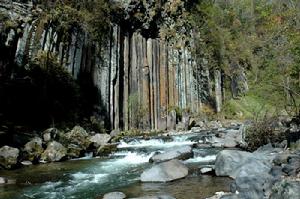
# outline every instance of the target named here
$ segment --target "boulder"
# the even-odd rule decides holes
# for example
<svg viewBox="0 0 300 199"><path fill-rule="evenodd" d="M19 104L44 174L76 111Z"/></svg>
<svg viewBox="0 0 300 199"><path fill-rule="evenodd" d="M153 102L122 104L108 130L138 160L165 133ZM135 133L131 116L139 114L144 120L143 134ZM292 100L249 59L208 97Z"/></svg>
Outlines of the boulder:
<svg viewBox="0 0 300 199"><path fill-rule="evenodd" d="M283 180L277 183L273 186L272 191L270 198L271 199L299 199L300 197L300 181L295 181L284 179Z"/></svg>
<svg viewBox="0 0 300 199"><path fill-rule="evenodd" d="M102 156L106 156L117 150L117 144L108 144L100 146L97 150L96 155Z"/></svg>
<svg viewBox="0 0 300 199"><path fill-rule="evenodd" d="M59 161L66 157L67 153L67 149L61 144L59 142L53 141L49 143L48 144L47 148L44 152L41 157L42 162L43 161L54 162Z"/></svg>
<svg viewBox="0 0 300 199"><path fill-rule="evenodd" d="M2 167L6 169L10 169L16 166L18 159L19 153L19 149L7 146L4 146L0 148L0 167Z"/></svg>
<svg viewBox="0 0 300 199"><path fill-rule="evenodd" d="M227 148L234 148L238 145L235 139L233 138L225 138L224 143L224 147Z"/></svg>
<svg viewBox="0 0 300 199"><path fill-rule="evenodd" d="M280 166L284 164L287 164L288 162L288 160L291 154L286 152L282 153L281 153L275 156L274 160L273 158L273 163L278 166Z"/></svg>
<svg viewBox="0 0 300 199"><path fill-rule="evenodd" d="M63 141L64 139L65 144L74 144L78 146L84 150L89 147L90 143L91 143L89 139L89 135L86 131L86 130L79 126L75 126L71 131L67 133L62 137L64 137Z"/></svg>
<svg viewBox="0 0 300 199"><path fill-rule="evenodd" d="M24 158L27 160L32 161L30 162L38 161L40 157L44 150L42 146L42 139L38 137L34 138L32 140L25 144L24 151Z"/></svg>
<svg viewBox="0 0 300 199"><path fill-rule="evenodd" d="M115 129L111 131L110 135L111 137L115 137L119 136L122 132L120 130L116 129Z"/></svg>
<svg viewBox="0 0 300 199"><path fill-rule="evenodd" d="M263 171L259 174L255 173L253 174L245 173L240 175L236 177L235 181L231 187L231 191L234 193L238 191L240 198L245 198L258 199L265 198L265 197L270 191L272 186L273 180L272 176L267 173L264 173Z"/></svg>
<svg viewBox="0 0 300 199"><path fill-rule="evenodd" d="M5 184L7 180L5 178L1 177L0 178L0 184Z"/></svg>
<svg viewBox="0 0 300 199"><path fill-rule="evenodd" d="M90 137L89 141L94 145L94 147L98 148L99 147L105 145L111 140L111 136L108 134L95 134L94 136Z"/></svg>
<svg viewBox="0 0 300 199"><path fill-rule="evenodd" d="M167 161L174 159L176 159L185 160L190 158L194 156L193 155L192 147L188 146L183 146L181 147L173 148L163 153L152 156L149 161L152 162L157 162L155 163Z"/></svg>
<svg viewBox="0 0 300 199"><path fill-rule="evenodd" d="M258 156L251 153L242 151L234 150L222 150L217 156L215 164L215 171L217 176L229 176L233 178L236 178L239 174L240 172L252 174L254 173L269 172L271 168L271 162L269 162Z"/></svg>
<svg viewBox="0 0 300 199"><path fill-rule="evenodd" d="M59 131L57 130L59 129L54 128L50 128L48 129L47 129L43 132L42 133L43 141L47 143L51 141L53 139L55 139Z"/></svg>
<svg viewBox="0 0 300 199"><path fill-rule="evenodd" d="M108 193L103 196L103 199L125 199L126 197L126 195L124 193L120 192L110 192L112 193Z"/></svg>
<svg viewBox="0 0 300 199"><path fill-rule="evenodd" d="M211 121L207 123L207 128L210 129L218 129L223 127L220 121Z"/></svg>
<svg viewBox="0 0 300 199"><path fill-rule="evenodd" d="M177 160L172 160L170 161L161 163L157 165L155 165L151 168L145 171L141 174L141 181L144 182L168 182L183 178L187 176L188 174L188 169L181 161Z"/></svg>

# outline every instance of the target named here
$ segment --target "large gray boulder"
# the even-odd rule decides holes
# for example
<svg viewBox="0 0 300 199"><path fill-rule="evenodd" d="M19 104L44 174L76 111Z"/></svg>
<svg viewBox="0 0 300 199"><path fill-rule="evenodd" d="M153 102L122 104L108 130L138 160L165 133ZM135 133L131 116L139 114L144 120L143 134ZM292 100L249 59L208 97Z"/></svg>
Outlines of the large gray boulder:
<svg viewBox="0 0 300 199"><path fill-rule="evenodd" d="M91 143L89 139L89 135L86 131L86 130L79 126L75 126L73 129L64 135L64 140L65 144L74 144L78 146L83 149L85 149L89 147L90 143Z"/></svg>
<svg viewBox="0 0 300 199"><path fill-rule="evenodd" d="M172 160L170 161L161 163L157 165L155 165L151 168L145 171L141 174L141 181L144 182L167 182L172 181L186 177L188 174L188 169L181 161L177 160Z"/></svg>
<svg viewBox="0 0 300 199"><path fill-rule="evenodd" d="M81 156L91 144L89 135L86 131L86 130L79 126L75 126L72 130L62 136L60 140L62 144L68 148L67 155L71 158L76 158Z"/></svg>
<svg viewBox="0 0 300 199"><path fill-rule="evenodd" d="M111 136L108 134L95 134L94 136L90 137L89 141L97 148L101 146L105 145L111 140Z"/></svg>
<svg viewBox="0 0 300 199"><path fill-rule="evenodd" d="M240 173L240 175L236 177L235 181L231 186L231 190L233 193L238 192L240 197L241 198L245 198L258 199L265 198L268 194L269 193L272 186L273 181L273 177L267 173L264 173L263 170L260 174L254 173L255 174L244 173Z"/></svg>
<svg viewBox="0 0 300 199"><path fill-rule="evenodd" d="M103 196L103 199L125 199L126 197L126 195L124 193L120 192L110 192L112 193L108 193Z"/></svg>
<svg viewBox="0 0 300 199"><path fill-rule="evenodd" d="M62 160L67 154L67 149L61 144L55 141L49 143L46 149L42 155L41 158L42 161L50 162L54 162Z"/></svg>
<svg viewBox="0 0 300 199"><path fill-rule="evenodd" d="M149 161L159 163L157 162L162 162L170 160L175 159L185 160L190 158L194 156L193 155L192 147L188 146L183 146L181 147L173 148L163 153L152 156Z"/></svg>
<svg viewBox="0 0 300 199"><path fill-rule="evenodd" d="M262 155L264 154L254 154L247 152L235 150L223 150L218 154L216 159L215 166L216 175L219 176L229 176L235 179L237 176L244 175L251 175L256 174L267 173L271 170L272 166L272 165L271 161L267 158Z"/></svg>
<svg viewBox="0 0 300 199"><path fill-rule="evenodd" d="M19 154L19 149L7 146L4 146L0 148L0 167L2 167L6 169L10 169L14 167L17 163Z"/></svg>
<svg viewBox="0 0 300 199"><path fill-rule="evenodd" d="M38 137L34 138L32 140L25 144L24 149L24 158L27 160L31 161L31 162L39 160L40 157L44 150L42 146L42 139Z"/></svg>
<svg viewBox="0 0 300 199"><path fill-rule="evenodd" d="M249 158L253 157L253 155L251 153L242 151L234 150L222 150L217 156L215 163L215 171L217 176L226 176L235 177L237 173L237 169L241 167L245 162L249 160Z"/></svg>

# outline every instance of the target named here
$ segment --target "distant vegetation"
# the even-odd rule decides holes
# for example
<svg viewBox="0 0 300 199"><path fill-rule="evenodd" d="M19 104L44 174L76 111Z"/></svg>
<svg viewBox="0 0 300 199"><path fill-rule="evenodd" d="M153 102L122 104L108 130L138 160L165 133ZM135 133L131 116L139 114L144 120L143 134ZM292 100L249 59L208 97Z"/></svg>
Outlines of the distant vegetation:
<svg viewBox="0 0 300 199"><path fill-rule="evenodd" d="M199 57L207 60L209 68L222 70L225 81L224 84L226 91L224 110L222 114L229 118L252 118L256 116L257 112L267 112L279 114L283 112L290 114L294 114L299 111L300 87L300 9L298 0L290 0L286 1L280 0L263 0L259 1L251 0L245 0L215 1L207 0L205 1L200 1L191 14L191 21L197 33L196 42L197 47L194 53ZM238 88L238 94L232 88L233 83L239 86L239 82L233 82L235 75L240 73L241 71L245 71L247 80L249 85L249 92L244 92Z"/></svg>

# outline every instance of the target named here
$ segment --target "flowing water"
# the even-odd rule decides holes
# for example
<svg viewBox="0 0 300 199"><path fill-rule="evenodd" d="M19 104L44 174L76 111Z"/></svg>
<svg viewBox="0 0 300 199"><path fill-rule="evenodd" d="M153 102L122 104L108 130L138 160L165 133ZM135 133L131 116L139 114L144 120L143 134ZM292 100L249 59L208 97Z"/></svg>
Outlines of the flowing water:
<svg viewBox="0 0 300 199"><path fill-rule="evenodd" d="M143 170L150 167L149 158L156 152L162 152L171 148L186 145L191 145L202 142L203 138L196 134L189 134L187 135L181 135L165 137L158 137L146 140L141 138L130 138L122 140L118 146L118 150L108 158L92 158L88 156L84 158L65 162L45 164L31 166L13 171L0 171L0 176L16 180L13 185L0 185L0 199L38 199L42 198L49 199L85 199L100 198L105 193L113 191L121 191L127 194L128 197L149 196L149 195L166 194L172 195L178 199L199 199L207 197L218 191L228 191L229 187L230 179L198 174L200 165L212 165L219 149L205 148L199 147L194 149L194 157L184 161L190 168L190 173L187 178L168 183L143 183L139 182L139 177Z"/></svg>

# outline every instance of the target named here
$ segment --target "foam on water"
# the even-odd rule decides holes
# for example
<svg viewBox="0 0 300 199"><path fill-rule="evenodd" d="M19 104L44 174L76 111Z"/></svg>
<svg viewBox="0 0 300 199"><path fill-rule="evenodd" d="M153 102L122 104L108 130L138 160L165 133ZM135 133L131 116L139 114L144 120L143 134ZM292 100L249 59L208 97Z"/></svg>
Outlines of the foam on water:
<svg viewBox="0 0 300 199"><path fill-rule="evenodd" d="M200 156L201 157L197 157L190 159L189 159L184 162L188 163L192 163L207 162L212 162L216 160L216 155L210 155L202 157Z"/></svg>
<svg viewBox="0 0 300 199"><path fill-rule="evenodd" d="M118 144L118 148L141 148L145 147L160 148L167 148L175 146L188 145L192 145L196 143L198 143L188 140L183 141L179 140L176 140L168 142L166 142L161 139L153 139L151 140L137 140L129 142L121 141L119 145Z"/></svg>
<svg viewBox="0 0 300 199"><path fill-rule="evenodd" d="M85 173L80 172L70 175L73 177L74 181L79 180L89 180L89 182L93 183L97 183L104 178L108 176L108 174L95 174Z"/></svg>

